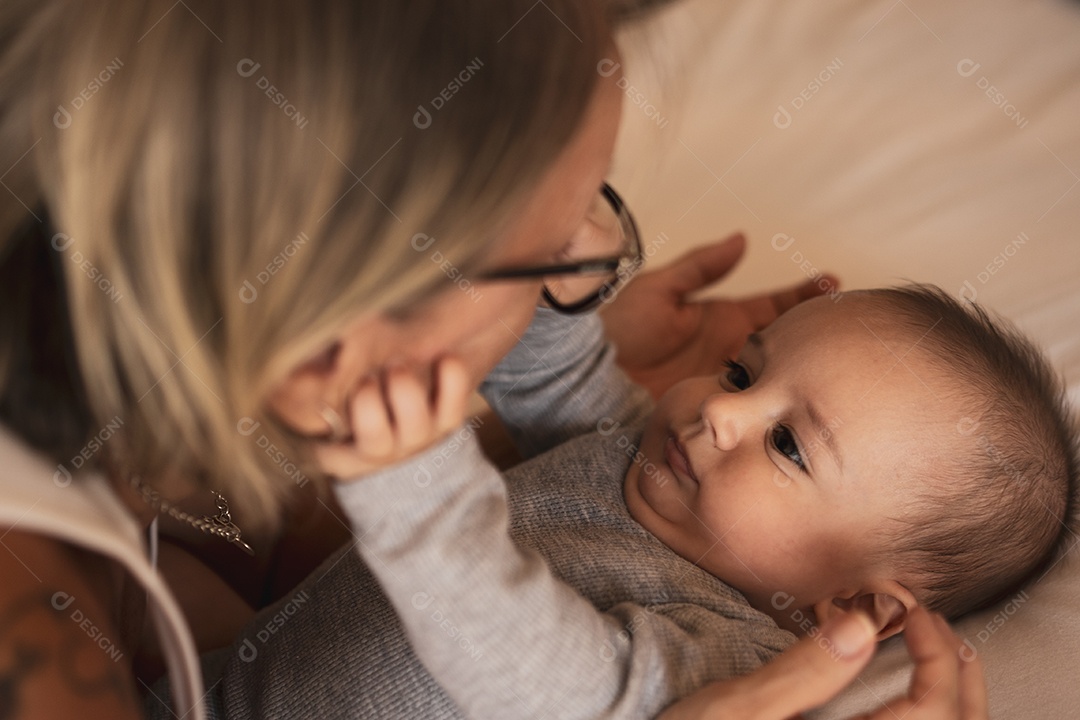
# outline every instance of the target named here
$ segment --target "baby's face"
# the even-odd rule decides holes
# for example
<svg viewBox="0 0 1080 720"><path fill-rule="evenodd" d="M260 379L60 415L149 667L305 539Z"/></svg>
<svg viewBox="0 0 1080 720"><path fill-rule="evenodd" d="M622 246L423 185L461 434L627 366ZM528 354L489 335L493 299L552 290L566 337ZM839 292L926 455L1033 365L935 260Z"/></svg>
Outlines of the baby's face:
<svg viewBox="0 0 1080 720"><path fill-rule="evenodd" d="M649 421L640 448L647 460L632 464L624 488L629 511L636 520L676 552L743 592L754 606L778 618L828 599L852 597L890 573L880 552L884 530L917 489L914 477L956 432L957 414L942 398L946 387L913 344L920 334L894 332L880 310L871 310L864 298L846 295L838 302L823 297L799 305L749 341L735 362L722 375L689 379L667 391Z"/></svg>

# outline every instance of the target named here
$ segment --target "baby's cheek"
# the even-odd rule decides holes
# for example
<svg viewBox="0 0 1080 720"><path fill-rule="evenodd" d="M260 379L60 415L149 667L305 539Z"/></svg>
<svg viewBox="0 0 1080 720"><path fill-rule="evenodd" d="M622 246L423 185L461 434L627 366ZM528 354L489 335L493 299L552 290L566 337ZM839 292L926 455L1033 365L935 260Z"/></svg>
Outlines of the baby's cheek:
<svg viewBox="0 0 1080 720"><path fill-rule="evenodd" d="M779 546L769 572L777 585L798 596L802 604L811 604L823 598L830 597L858 579L851 562L854 556L850 538L844 538L836 529L826 526L809 527L792 524L791 531Z"/></svg>
<svg viewBox="0 0 1080 720"><path fill-rule="evenodd" d="M818 531L808 543L812 552L807 553L822 576L848 577L861 573L872 555L872 548L876 547L880 532L876 526L845 529L836 523Z"/></svg>
<svg viewBox="0 0 1080 720"><path fill-rule="evenodd" d="M724 559L726 571L757 587L765 586L778 587L797 577L797 571L803 559L800 553L801 544L794 534L798 529L788 519L777 513L771 505L770 492L744 484L732 483L729 477L729 485L710 494L699 515L704 521L710 543L717 543L715 550L719 557Z"/></svg>
<svg viewBox="0 0 1080 720"><path fill-rule="evenodd" d="M748 543L739 537L724 536L722 542L715 542L718 536L710 535L702 540L712 546L698 564L713 575L745 594L759 594L763 589L776 587L771 573L767 571L769 564L761 555L760 543Z"/></svg>

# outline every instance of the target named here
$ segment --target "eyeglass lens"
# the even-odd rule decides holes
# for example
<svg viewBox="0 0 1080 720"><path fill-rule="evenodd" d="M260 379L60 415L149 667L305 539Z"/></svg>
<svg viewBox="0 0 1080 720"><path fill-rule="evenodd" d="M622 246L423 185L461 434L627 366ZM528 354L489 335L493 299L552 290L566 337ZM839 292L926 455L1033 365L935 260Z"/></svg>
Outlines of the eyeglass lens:
<svg viewBox="0 0 1080 720"><path fill-rule="evenodd" d="M630 240L622 218L606 195L600 191L595 197L582 224L555 262L572 263L588 260L617 259L629 251ZM560 276L546 280L545 287L552 297L562 305L572 305L594 295L607 285L618 280L617 266L610 269L587 274Z"/></svg>

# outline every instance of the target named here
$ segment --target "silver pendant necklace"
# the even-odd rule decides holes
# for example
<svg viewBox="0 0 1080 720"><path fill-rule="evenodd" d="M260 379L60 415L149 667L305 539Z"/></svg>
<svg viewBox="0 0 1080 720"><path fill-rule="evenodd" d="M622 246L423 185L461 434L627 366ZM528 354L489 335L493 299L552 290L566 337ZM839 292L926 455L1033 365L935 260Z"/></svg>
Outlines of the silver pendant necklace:
<svg viewBox="0 0 1080 720"><path fill-rule="evenodd" d="M209 491L214 495L218 511L217 515L197 517L180 509L161 497L159 493L143 484L139 477L135 476L131 478L131 486L139 491L143 499L155 512L164 513L177 520L190 525L202 532L222 538L251 556L255 555L254 550L241 539L241 530L232 520L228 503L224 497L216 491Z"/></svg>

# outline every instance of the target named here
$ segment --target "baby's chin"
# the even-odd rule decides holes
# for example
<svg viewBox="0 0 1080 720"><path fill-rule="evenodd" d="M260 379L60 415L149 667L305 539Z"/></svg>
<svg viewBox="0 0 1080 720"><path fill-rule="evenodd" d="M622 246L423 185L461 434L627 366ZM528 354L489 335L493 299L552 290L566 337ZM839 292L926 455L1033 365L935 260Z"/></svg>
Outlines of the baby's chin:
<svg viewBox="0 0 1080 720"><path fill-rule="evenodd" d="M658 492L652 492L654 479L647 474L645 469L656 466L650 462L632 462L623 482L623 498L631 518L670 549L680 555L677 544L672 542L673 535L677 535L675 523L663 513L664 503Z"/></svg>
<svg viewBox="0 0 1080 720"><path fill-rule="evenodd" d="M647 529L650 529L648 519L646 515L647 506L638 488L640 469L636 463L631 462L623 481L623 496L629 514L633 520Z"/></svg>
<svg viewBox="0 0 1080 720"><path fill-rule="evenodd" d="M624 479L624 497L630 517L647 530L672 551L687 561L694 564L741 594L750 606L773 619L777 625L798 635L807 635L810 631L802 627L810 617L808 609L790 608L796 614L794 623L790 612L784 612L783 603L788 602L782 593L754 592L754 588L743 587L734 573L726 572L724 568L684 553L664 539L669 528L666 520L656 513L640 492L638 484L643 474L638 464L632 463Z"/></svg>
<svg viewBox="0 0 1080 720"><path fill-rule="evenodd" d="M666 435L663 440L643 436L641 446L632 456L630 466L624 479L624 496L632 517L639 523L658 536L662 536L663 525L679 522L680 509L685 508L689 498L684 498L684 489L680 486L680 482L664 459L662 450Z"/></svg>

